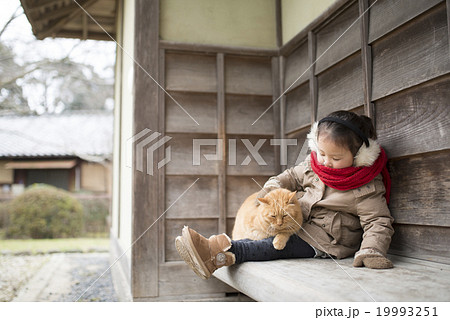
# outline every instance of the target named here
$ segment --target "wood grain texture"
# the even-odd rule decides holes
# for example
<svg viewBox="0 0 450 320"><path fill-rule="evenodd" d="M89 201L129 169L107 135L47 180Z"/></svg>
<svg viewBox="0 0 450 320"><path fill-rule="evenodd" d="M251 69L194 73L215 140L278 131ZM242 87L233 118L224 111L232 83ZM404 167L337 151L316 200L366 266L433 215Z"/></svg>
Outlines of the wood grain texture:
<svg viewBox="0 0 450 320"><path fill-rule="evenodd" d="M284 91L291 87L289 90L292 90L303 83L309 80L309 71L310 63L308 55L308 43L309 42L305 41L287 57L286 56L285 66Z"/></svg>
<svg viewBox="0 0 450 320"><path fill-rule="evenodd" d="M360 24L358 20L359 16L359 11L358 2L356 1L345 10L332 20L330 21L316 33L317 49L316 75L345 58L353 54L361 48L360 39Z"/></svg>
<svg viewBox="0 0 450 320"><path fill-rule="evenodd" d="M288 134L295 130L302 128L310 124L311 117L310 92L309 83L306 83L292 91L286 95L286 103L285 126L285 134Z"/></svg>
<svg viewBox="0 0 450 320"><path fill-rule="evenodd" d="M448 187L450 184L450 168L448 164L450 157L450 150L446 151L409 157L390 161L389 168L392 182L391 199L389 206L392 214L397 224L423 225L432 226L450 227L450 196L448 193Z"/></svg>
<svg viewBox="0 0 450 320"><path fill-rule="evenodd" d="M161 295L166 297L166 300L171 300L169 296L185 296L182 300L186 299L188 294L192 296L193 295L208 294L209 298L213 294L222 292L224 297L226 292L235 292L237 291L217 279L212 278L207 281L202 280L183 262L169 262L164 264L160 265L159 270L160 275L159 286Z"/></svg>
<svg viewBox="0 0 450 320"><path fill-rule="evenodd" d="M309 150L307 144L306 137L310 130L310 127L307 127L295 132L288 135L287 138L290 139L296 139L298 145L294 146L289 146L287 150L288 154L287 158L288 162L287 164L287 168L293 167L298 164L305 159L307 154L309 154Z"/></svg>
<svg viewBox="0 0 450 320"><path fill-rule="evenodd" d="M446 239L450 239L450 228L446 227L420 226L414 225L394 225L395 234L394 234L389 252L400 255L415 258L446 264L450 264L450 248Z"/></svg>
<svg viewBox="0 0 450 320"><path fill-rule="evenodd" d="M215 55L189 54L181 53L167 52L166 57L166 89L173 91L183 91L206 92L216 92L217 88L216 61Z"/></svg>
<svg viewBox="0 0 450 320"><path fill-rule="evenodd" d="M362 76L361 57L359 52L341 62L318 76L318 113L317 118L320 119L332 112L338 110L348 110L364 105L363 81Z"/></svg>
<svg viewBox="0 0 450 320"><path fill-rule="evenodd" d="M262 187L269 178L271 176L255 176L251 177L233 176L229 176L227 182L227 217L234 218L236 214L240 207L247 197L254 193L260 191L260 186ZM227 230L231 231L230 229Z"/></svg>
<svg viewBox="0 0 450 320"><path fill-rule="evenodd" d="M271 62L270 58L258 57L250 57L228 56L225 59L225 93L244 94L263 95L272 96L272 83Z"/></svg>
<svg viewBox="0 0 450 320"><path fill-rule="evenodd" d="M385 98L376 102L376 117L378 140L385 149L389 157L393 158L434 151L450 149L450 91L448 90L450 83L450 77L446 76L434 81L424 84Z"/></svg>
<svg viewBox="0 0 450 320"><path fill-rule="evenodd" d="M215 272L214 276L249 296L257 301L277 301L281 302L292 301L340 301L366 301L371 302L394 301L450 301L450 295L450 268L446 265L395 256L389 256L395 267L388 270L376 270L365 268L352 268L353 257L336 261L329 259L289 259L269 261L262 263L245 263L219 269Z"/></svg>
<svg viewBox="0 0 450 320"><path fill-rule="evenodd" d="M220 140L225 141L226 139L226 114L227 112L225 100L225 85L224 62L224 53L217 53L217 85L218 83L217 92L217 111L218 119L217 117L218 126L217 135ZM221 144L221 152L223 156L219 162L218 189L218 212L219 216L218 227L218 232L222 233L226 232L226 195L227 173L227 152L226 143Z"/></svg>
<svg viewBox="0 0 450 320"><path fill-rule="evenodd" d="M450 72L450 66L447 21L445 5L443 4L436 7L425 14L411 21L394 32L376 42L372 45L373 59L373 101L377 99L424 82Z"/></svg>
<svg viewBox="0 0 450 320"><path fill-rule="evenodd" d="M260 135L275 134L274 120L272 107L271 109L267 110L272 104L272 97L267 96L249 95L237 95L227 94L225 98L225 102L227 110L226 117L226 130L227 134L249 134Z"/></svg>
<svg viewBox="0 0 450 320"><path fill-rule="evenodd" d="M371 43L402 25L441 2L442 0L412 0L407 1L407 6L402 0L385 0L383 1L378 1L370 10L370 20L369 43ZM373 0L369 3L371 4L375 1Z"/></svg>
<svg viewBox="0 0 450 320"><path fill-rule="evenodd" d="M133 298L158 296L158 267L159 261L158 225L154 225L150 233L146 230L158 218L159 198L158 187L159 177L133 170L132 227L132 241L140 239L132 248L131 261L131 289ZM135 41L134 45L135 59L140 62L143 69L153 75L155 79L159 79L159 50L158 46L159 24L159 1L149 1L137 0L135 6L135 30L142 30L135 34ZM136 68L134 75L134 113L133 117L135 134L146 128L159 132L159 118L153 115L158 114L159 102L158 87L142 69Z"/></svg>
<svg viewBox="0 0 450 320"><path fill-rule="evenodd" d="M178 102L178 104L169 96L165 94L166 130L167 133L179 133L183 132L190 133L217 133L217 98L216 94L212 93L175 92L170 92L171 96Z"/></svg>
<svg viewBox="0 0 450 320"><path fill-rule="evenodd" d="M195 134L189 134L173 133L169 135L172 139L163 146L171 148L171 161L165 166L166 174L175 175L218 175L219 171L219 164L221 160L208 160L204 155L209 155L214 156L218 154L217 146L219 145L217 135ZM194 163L194 139L203 143L207 141L203 139L209 139L214 145L201 145L199 149L200 159L200 164L198 165ZM196 150L196 155L198 155Z"/></svg>
<svg viewBox="0 0 450 320"><path fill-rule="evenodd" d="M259 175L272 175L276 172L273 146L270 141L274 136L257 136L259 137L242 135L236 136L232 135L228 135L227 143L229 147L228 152L229 154L227 171L228 175L258 176ZM242 140L248 140L249 147L248 148ZM255 153L256 157L252 155L249 149ZM231 151L230 148L230 143L235 143L235 146L231 145ZM260 144L259 150L257 146ZM255 158L259 156L259 160Z"/></svg>
<svg viewBox="0 0 450 320"><path fill-rule="evenodd" d="M361 17L360 25L361 43L361 54L362 64L363 80L364 102L365 115L373 119L374 117L374 105L372 102L372 51L371 47L368 42L369 32L369 12L368 10L369 0L359 0L359 13Z"/></svg>
<svg viewBox="0 0 450 320"><path fill-rule="evenodd" d="M198 176L172 176L168 175L166 178L166 195L165 208L163 212L166 211L164 217L168 219L172 219L219 218L219 200L218 177L212 176L202 177L193 185ZM185 192L188 188L189 190Z"/></svg>

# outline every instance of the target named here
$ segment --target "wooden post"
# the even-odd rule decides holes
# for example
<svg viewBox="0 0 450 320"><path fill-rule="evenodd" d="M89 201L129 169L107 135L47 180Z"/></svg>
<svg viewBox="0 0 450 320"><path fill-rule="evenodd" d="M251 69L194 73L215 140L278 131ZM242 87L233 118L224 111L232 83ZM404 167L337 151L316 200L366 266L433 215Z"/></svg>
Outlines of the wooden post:
<svg viewBox="0 0 450 320"><path fill-rule="evenodd" d="M219 200L219 210L218 233L226 233L227 219L227 208L226 187L227 165L227 157L228 159L226 136L226 120L225 97L225 61L223 53L218 53L217 56L217 111L217 119L218 139L223 141L222 148L222 159L219 166L218 184Z"/></svg>
<svg viewBox="0 0 450 320"><path fill-rule="evenodd" d="M311 124L317 121L318 105L318 89L317 78L315 74L316 49L316 35L312 31L308 31L308 47L309 61L311 66L310 69L310 75L309 79L310 93L311 115Z"/></svg>
<svg viewBox="0 0 450 320"><path fill-rule="evenodd" d="M283 135L281 131L281 127L280 120L281 122L280 111L280 104L281 100L280 96L282 93L281 89L280 76L280 66L279 59L281 58L275 57L271 58L272 65L271 70L272 68L272 86L273 100L279 99L273 106L273 112L274 134L274 138L277 139L283 138ZM280 146L275 145L274 148L275 159L274 168L275 172L280 172L281 168L280 161Z"/></svg>
<svg viewBox="0 0 450 320"><path fill-rule="evenodd" d="M368 0L359 0L359 14L362 15L360 22L361 44L361 52L362 64L363 78L364 100L364 113L369 117L375 122L374 106L372 102L372 54L371 47L368 42L369 34L369 11L365 12L368 7Z"/></svg>
<svg viewBox="0 0 450 320"><path fill-rule="evenodd" d="M158 224L153 225L152 229L145 231L158 219L159 197L159 179L158 174L151 175L133 169L132 212L132 242L140 238L132 247L131 269L131 278L132 294L134 299L158 296ZM134 57L139 66L135 63L134 72L134 135L147 128L155 132L160 132L158 115L159 107L159 86L149 77L149 73L154 79L159 80L158 74L159 52L158 46L159 40L159 1L135 0L135 34Z"/></svg>

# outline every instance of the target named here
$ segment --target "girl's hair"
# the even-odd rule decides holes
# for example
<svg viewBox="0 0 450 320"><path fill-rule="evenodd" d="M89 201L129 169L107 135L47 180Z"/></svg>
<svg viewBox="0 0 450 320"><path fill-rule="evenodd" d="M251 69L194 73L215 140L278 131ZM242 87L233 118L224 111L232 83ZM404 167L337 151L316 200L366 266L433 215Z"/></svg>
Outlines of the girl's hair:
<svg viewBox="0 0 450 320"><path fill-rule="evenodd" d="M332 139L333 142L342 147L348 148L352 153L355 156L363 143L363 139L350 129L342 124L330 121L322 121L318 127L318 137L323 134ZM360 116L353 112L340 110L332 113L327 116L337 118L350 123L357 127L366 137L371 139L376 140L377 136L375 127L373 125L372 121L369 117L362 115Z"/></svg>

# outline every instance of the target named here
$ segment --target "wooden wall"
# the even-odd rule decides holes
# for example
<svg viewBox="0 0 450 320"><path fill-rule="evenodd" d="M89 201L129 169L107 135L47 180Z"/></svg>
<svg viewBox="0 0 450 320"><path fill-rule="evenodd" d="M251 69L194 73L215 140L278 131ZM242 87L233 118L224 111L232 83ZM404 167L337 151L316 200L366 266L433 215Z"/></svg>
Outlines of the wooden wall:
<svg viewBox="0 0 450 320"><path fill-rule="evenodd" d="M336 110L345 109L368 115L374 119L380 142L390 158L389 167L392 178L391 212L395 219L395 232L390 252L401 255L450 264L450 250L446 244L450 236L450 211L448 191L450 172L448 161L450 154L450 98L449 1L413 1L379 0L367 13L363 14L374 1L349 1L327 17L323 17L281 49L281 63L284 76L283 86L286 96L281 102L282 128L286 137L299 139L299 145L303 143L312 121L317 120ZM290 151L288 166L293 166L301 146Z"/></svg>
<svg viewBox="0 0 450 320"><path fill-rule="evenodd" d="M222 48L208 49L162 42L160 51L161 75L166 92L162 100L164 113L164 134L172 138L166 145L171 147L171 160L164 168L164 210L168 210L160 222L160 245L159 296L170 297L184 295L186 299L205 295L212 297L235 291L216 279L199 282L198 278L181 260L174 246L174 239L180 234L184 225L188 225L207 237L222 232L231 233L235 215L240 205L248 195L259 190L259 186L252 178L261 184L280 170L274 157L274 148L268 141L275 136L279 113L279 108L272 109L252 125L272 103L274 92L272 77L277 72L278 60L267 54L254 55L246 52L223 52ZM254 145L261 139L267 139L258 152L268 165L259 166L244 144L243 139ZM201 142L207 139L216 145L200 146L200 165L193 163L193 146L196 139ZM203 155L215 155L219 150L218 140L223 142L223 158L215 160L207 160ZM252 158L248 164L241 165L247 156ZM177 199L188 189L181 199Z"/></svg>
<svg viewBox="0 0 450 320"><path fill-rule="evenodd" d="M138 32L135 50L138 60L163 86L166 92L156 87L146 74L138 69L135 73L135 132L148 128L171 138L165 146L171 146L171 161L154 176L134 172L133 240L145 234L133 248L132 284L134 300L166 300L219 298L232 289L216 279L202 281L180 260L173 243L184 225L188 225L206 236L222 232L231 233L235 214L243 200L271 176L296 163L311 124L331 112L340 109L350 110L372 117L376 124L380 141L390 157L389 165L393 183L390 208L395 219L395 233L390 253L450 264L450 251L445 244L450 235L450 221L448 189L449 182L450 128L449 103L450 99L449 26L449 1L427 0L379 0L370 11L365 10L373 3L368 0L336 1L335 5L278 50L267 50L174 43L158 39L158 7L139 0L136 9L136 29L151 33ZM202 146L199 166L193 164L193 145L195 138L222 142L223 158L208 161L204 155L217 155L216 145ZM297 146L288 146L288 165L280 164L280 150L270 144L268 139L281 137L297 139ZM258 152L268 165L258 165L243 143L256 144L260 139L267 139ZM158 159L166 157L164 148L159 148ZM147 234L145 229L156 221L157 225ZM147 21L152 21L152 28L146 28ZM236 149L236 159L230 156Z"/></svg>

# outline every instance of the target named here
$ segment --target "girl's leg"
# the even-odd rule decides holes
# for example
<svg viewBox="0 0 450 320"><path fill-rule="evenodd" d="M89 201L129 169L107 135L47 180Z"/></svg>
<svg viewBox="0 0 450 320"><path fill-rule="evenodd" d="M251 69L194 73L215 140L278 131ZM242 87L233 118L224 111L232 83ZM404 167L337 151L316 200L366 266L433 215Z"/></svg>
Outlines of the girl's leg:
<svg viewBox="0 0 450 320"><path fill-rule="evenodd" d="M247 239L232 241L232 245L228 252L235 253L236 263L242 263L248 261L266 261L279 259L298 258L311 258L315 256L315 251L311 246L296 235L292 235L289 239L284 249L280 250L275 249L273 245L273 237L261 240L251 240Z"/></svg>

